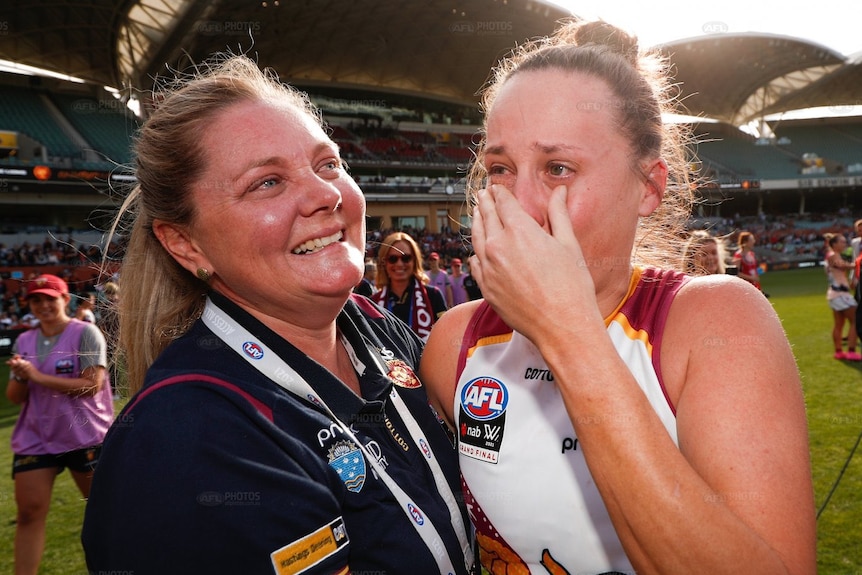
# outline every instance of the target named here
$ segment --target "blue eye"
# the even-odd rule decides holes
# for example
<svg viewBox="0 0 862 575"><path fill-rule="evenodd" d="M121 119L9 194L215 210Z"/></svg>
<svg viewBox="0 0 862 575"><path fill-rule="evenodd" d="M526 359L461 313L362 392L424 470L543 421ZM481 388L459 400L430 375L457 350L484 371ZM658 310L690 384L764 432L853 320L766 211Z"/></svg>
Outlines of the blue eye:
<svg viewBox="0 0 862 575"><path fill-rule="evenodd" d="M332 170L336 170L342 168L342 160L337 156L329 157L325 159L319 164L321 169Z"/></svg>

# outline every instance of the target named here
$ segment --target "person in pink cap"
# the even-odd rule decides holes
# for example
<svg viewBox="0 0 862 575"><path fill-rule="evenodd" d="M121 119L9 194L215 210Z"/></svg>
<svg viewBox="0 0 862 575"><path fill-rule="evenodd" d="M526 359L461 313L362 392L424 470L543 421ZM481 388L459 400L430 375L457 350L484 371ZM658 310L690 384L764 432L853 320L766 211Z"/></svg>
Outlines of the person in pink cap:
<svg viewBox="0 0 862 575"><path fill-rule="evenodd" d="M106 377L106 340L97 326L69 317L67 310L70 298L67 282L55 275L43 274L27 284L27 300L31 311L39 321L38 325L19 336L14 345L12 358L8 361L10 376L6 391L7 398L22 408L11 438L16 503L15 575L37 573L45 543L45 528L55 477L67 467L85 499L89 496L90 485L104 437L113 419L112 395Z"/></svg>

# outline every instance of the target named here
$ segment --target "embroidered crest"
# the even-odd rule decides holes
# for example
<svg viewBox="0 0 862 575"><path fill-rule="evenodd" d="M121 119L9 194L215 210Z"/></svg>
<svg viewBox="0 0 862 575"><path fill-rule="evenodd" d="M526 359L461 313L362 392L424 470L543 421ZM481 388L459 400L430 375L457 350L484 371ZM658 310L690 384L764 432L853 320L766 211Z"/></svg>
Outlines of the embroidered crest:
<svg viewBox="0 0 862 575"><path fill-rule="evenodd" d="M418 388L422 385L418 378L413 371L404 361L397 359L387 359L386 361L389 371L388 376L393 383L398 386L411 389Z"/></svg>
<svg viewBox="0 0 862 575"><path fill-rule="evenodd" d="M336 471L348 490L356 493L360 492L364 484L366 477L366 470L365 461L360 449L351 441L344 440L336 443L329 449L328 456L329 465Z"/></svg>

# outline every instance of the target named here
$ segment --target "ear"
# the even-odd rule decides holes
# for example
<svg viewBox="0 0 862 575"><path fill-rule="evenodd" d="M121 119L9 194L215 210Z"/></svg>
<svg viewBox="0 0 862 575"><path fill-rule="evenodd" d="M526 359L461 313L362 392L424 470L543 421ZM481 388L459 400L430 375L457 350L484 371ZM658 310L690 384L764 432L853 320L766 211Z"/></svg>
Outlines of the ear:
<svg viewBox="0 0 862 575"><path fill-rule="evenodd" d="M185 269L194 276L199 268L205 268L212 271L212 267L208 264L208 260L191 237L186 227L156 219L152 223L153 232L165 250Z"/></svg>
<svg viewBox="0 0 862 575"><path fill-rule="evenodd" d="M667 183L668 170L666 162L662 159L656 159L646 167L646 178L643 188L643 194L641 198L639 209L639 216L643 217L651 215L659 206L663 198Z"/></svg>

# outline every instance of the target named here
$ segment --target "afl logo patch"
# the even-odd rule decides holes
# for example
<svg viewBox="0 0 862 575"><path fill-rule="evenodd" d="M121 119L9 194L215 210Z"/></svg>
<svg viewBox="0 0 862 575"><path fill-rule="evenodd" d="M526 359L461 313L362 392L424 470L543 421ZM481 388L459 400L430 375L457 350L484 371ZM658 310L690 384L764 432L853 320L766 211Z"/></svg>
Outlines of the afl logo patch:
<svg viewBox="0 0 862 575"><path fill-rule="evenodd" d="M421 526L425 523L424 517L421 511L413 503L408 503L408 510L414 521L417 525Z"/></svg>
<svg viewBox="0 0 862 575"><path fill-rule="evenodd" d="M505 430L506 412L510 397L509 392L503 382L492 377L482 376L470 380L461 388L459 412L457 417L458 429L458 454L492 464L498 463Z"/></svg>
<svg viewBox="0 0 862 575"><path fill-rule="evenodd" d="M315 396L310 393L306 395L307 400L311 403L318 407L323 407L323 403Z"/></svg>
<svg viewBox="0 0 862 575"><path fill-rule="evenodd" d="M420 438L419 443L420 449L427 459L432 459L432 452L429 445L427 443L424 438Z"/></svg>
<svg viewBox="0 0 862 575"><path fill-rule="evenodd" d="M243 352L252 359L257 360L261 359L265 355L259 344L250 341L243 343L242 348Z"/></svg>
<svg viewBox="0 0 862 575"><path fill-rule="evenodd" d="M508 390L502 382L494 378L488 377L480 377L468 382L462 390L460 401L463 408L473 419L480 421L494 420L505 412L508 402Z"/></svg>

